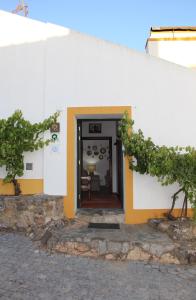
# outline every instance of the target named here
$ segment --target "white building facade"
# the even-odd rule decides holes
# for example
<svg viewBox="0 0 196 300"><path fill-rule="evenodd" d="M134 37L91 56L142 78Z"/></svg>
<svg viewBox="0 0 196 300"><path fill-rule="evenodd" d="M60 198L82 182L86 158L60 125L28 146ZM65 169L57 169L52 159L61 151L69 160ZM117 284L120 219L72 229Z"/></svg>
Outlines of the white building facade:
<svg viewBox="0 0 196 300"><path fill-rule="evenodd" d="M0 11L0 118L5 118L12 114L16 109L21 109L26 119L37 123L60 109L60 130L55 149L53 144L41 151L25 154L25 163L33 163L33 170L25 170L24 177L20 180L23 193L44 193L54 195L63 195L65 200L65 213L69 218L73 218L78 208L77 196L78 192L77 149L77 121L81 120L96 123L112 120L119 120L125 111L129 112L135 122L135 129L141 128L146 136L150 136L154 142L160 145L168 145L195 146L196 126L196 75L194 71L185 68L142 53L82 34L63 27L37 21ZM163 187L153 178L132 173L128 168L127 160L123 157L122 183L123 187L122 206L124 210L126 223L139 223L146 222L147 218L160 216L167 211L171 204L171 195L176 191L176 186ZM1 179L0 193L11 193L11 186L3 184ZM0 178L5 177L5 170L0 168ZM182 207L180 198L177 207ZM113 150L113 160L116 154ZM113 174L112 181L116 180Z"/></svg>

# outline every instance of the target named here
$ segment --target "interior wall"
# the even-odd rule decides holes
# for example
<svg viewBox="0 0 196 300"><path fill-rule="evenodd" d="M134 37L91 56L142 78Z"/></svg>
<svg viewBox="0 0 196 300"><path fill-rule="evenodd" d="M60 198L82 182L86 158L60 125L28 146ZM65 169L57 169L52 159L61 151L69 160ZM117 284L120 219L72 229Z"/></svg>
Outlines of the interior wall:
<svg viewBox="0 0 196 300"><path fill-rule="evenodd" d="M109 169L108 150L109 152L109 140L84 140L83 143L83 168L86 170L88 170L88 165L90 164L94 164L96 165L96 169L94 173L96 176L96 174L99 175L100 179L100 185L103 186L105 185L105 176L107 172ZM91 147L96 146L98 150L99 154L97 155L94 154L94 150L93 152ZM100 151L100 150L102 147L106 149L106 153L105 154L101 154ZM92 155L88 155L88 150L92 151ZM102 155L103 159L100 159L98 155ZM90 149L88 148L89 146L90 148Z"/></svg>
<svg viewBox="0 0 196 300"><path fill-rule="evenodd" d="M116 152L116 148L114 144L116 141L116 122L114 121L96 121L96 123L101 123L102 125L102 132L100 133L92 134L94 133L89 133L89 124L91 123L95 123L95 121L91 122L88 122L86 121L82 123L82 136L85 137L102 137L112 137L112 184L113 188L112 190L115 194L117 191L117 167L116 162L117 164Z"/></svg>

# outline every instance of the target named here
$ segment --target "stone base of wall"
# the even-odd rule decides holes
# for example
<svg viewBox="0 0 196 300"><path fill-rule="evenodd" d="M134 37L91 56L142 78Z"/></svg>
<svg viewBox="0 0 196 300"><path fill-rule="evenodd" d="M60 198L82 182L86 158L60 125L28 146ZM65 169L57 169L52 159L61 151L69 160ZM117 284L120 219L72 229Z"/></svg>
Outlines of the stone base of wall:
<svg viewBox="0 0 196 300"><path fill-rule="evenodd" d="M45 225L52 220L58 220L64 218L63 196L53 196L41 194L36 195L23 196L25 195L17 196L0 196L0 229L22 230L26 230L30 227L36 226L37 227Z"/></svg>
<svg viewBox="0 0 196 300"><path fill-rule="evenodd" d="M154 261L161 263L188 264L196 264L196 226L190 220L184 223L170 222L162 220L157 220L150 222L150 226L146 224L140 225L130 225L120 224L120 230L105 230L88 229L88 221L81 218L69 220L64 217L64 208L63 204L64 200L63 196L34 195L32 196L0 196L0 230L23 230L32 240L37 242L39 246L43 247L51 252L57 252L74 255L78 255L92 257L98 257L111 260L131 260Z"/></svg>

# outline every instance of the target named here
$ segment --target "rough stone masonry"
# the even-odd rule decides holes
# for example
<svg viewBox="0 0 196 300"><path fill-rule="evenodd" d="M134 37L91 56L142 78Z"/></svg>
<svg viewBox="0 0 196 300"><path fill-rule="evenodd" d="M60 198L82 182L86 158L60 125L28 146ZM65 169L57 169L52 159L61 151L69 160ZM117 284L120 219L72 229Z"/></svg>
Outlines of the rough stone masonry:
<svg viewBox="0 0 196 300"><path fill-rule="evenodd" d="M35 241L39 241L40 245L50 252L60 252L66 254L77 255L89 257L100 257L109 260L115 260L154 261L162 263L185 264L196 264L196 246L195 225L184 223L168 223L164 221L154 228L146 224L140 225L130 225L120 224L120 230L109 230L92 229L88 228L88 221L81 219L68 220L64 217L63 202L63 197L43 195L35 195L33 196L4 196L0 197L0 229L9 229L17 231L25 231L30 238Z"/></svg>
<svg viewBox="0 0 196 300"><path fill-rule="evenodd" d="M46 225L49 221L54 220L58 220L64 217L63 197L59 196L52 196L41 194L33 195L23 196L25 195L17 196L0 196L0 228L19 230L28 230L28 228L35 226L40 227L38 226Z"/></svg>

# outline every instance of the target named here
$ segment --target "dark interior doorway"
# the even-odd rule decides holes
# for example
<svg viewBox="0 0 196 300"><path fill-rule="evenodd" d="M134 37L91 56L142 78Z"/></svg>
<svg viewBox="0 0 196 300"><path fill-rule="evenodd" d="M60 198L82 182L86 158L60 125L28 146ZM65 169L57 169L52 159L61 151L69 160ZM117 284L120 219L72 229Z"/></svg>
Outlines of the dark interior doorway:
<svg viewBox="0 0 196 300"><path fill-rule="evenodd" d="M123 208L123 163L122 144L117 133L117 124L119 120L104 119L100 120L101 119L90 120L87 119L83 120L77 120L77 188L78 208Z"/></svg>

